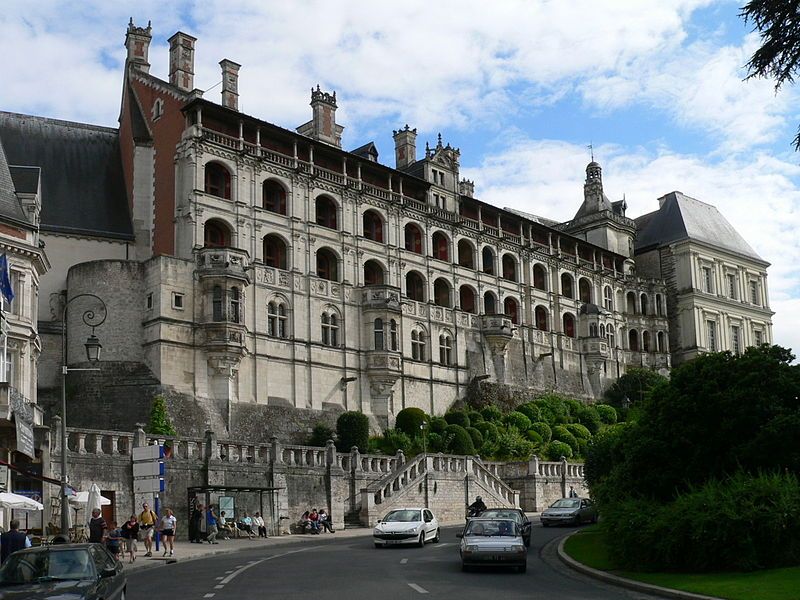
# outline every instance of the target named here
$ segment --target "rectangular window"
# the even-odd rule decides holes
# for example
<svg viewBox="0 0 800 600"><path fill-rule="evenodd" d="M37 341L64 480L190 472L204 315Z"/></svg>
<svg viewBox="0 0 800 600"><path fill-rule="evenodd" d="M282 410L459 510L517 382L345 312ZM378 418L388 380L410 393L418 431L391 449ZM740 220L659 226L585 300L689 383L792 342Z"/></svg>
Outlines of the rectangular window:
<svg viewBox="0 0 800 600"><path fill-rule="evenodd" d="M750 296L752 304L756 305L760 305L759 299L759 295L758 282L752 279L749 283L750 292Z"/></svg>
<svg viewBox="0 0 800 600"><path fill-rule="evenodd" d="M712 271L710 267L703 267L702 270L703 287L703 291L709 293L713 293L713 288Z"/></svg>
<svg viewBox="0 0 800 600"><path fill-rule="evenodd" d="M152 293L148 293L146 297L146 309L149 310L153 308L153 295Z"/></svg>
<svg viewBox="0 0 800 600"><path fill-rule="evenodd" d="M716 322L712 321L707 321L707 346L708 350L712 352L716 352L717 350Z"/></svg>
<svg viewBox="0 0 800 600"><path fill-rule="evenodd" d="M736 354L740 354L741 350L740 343L740 326L731 326L731 351Z"/></svg>
<svg viewBox="0 0 800 600"><path fill-rule="evenodd" d="M14 294L14 298L11 302L9 308L11 314L18 316L22 316L23 289L21 283L21 276L18 271L10 270L10 281L12 290Z"/></svg>
<svg viewBox="0 0 800 600"><path fill-rule="evenodd" d="M764 343L763 338L763 332L760 330L756 330L755 329L754 334L755 346L759 346Z"/></svg>
<svg viewBox="0 0 800 600"><path fill-rule="evenodd" d="M733 299L737 299L736 286L736 277L732 274L727 274L728 288L728 294L729 298Z"/></svg>
<svg viewBox="0 0 800 600"><path fill-rule="evenodd" d="M184 308L184 294L180 293L172 292L172 309L183 310ZM148 307L150 308L153 306L151 305Z"/></svg>

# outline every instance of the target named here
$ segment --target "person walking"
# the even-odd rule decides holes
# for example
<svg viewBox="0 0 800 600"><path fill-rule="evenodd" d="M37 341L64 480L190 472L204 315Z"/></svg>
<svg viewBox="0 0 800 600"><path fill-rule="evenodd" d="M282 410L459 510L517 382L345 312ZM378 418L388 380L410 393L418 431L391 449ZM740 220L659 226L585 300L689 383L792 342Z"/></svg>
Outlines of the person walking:
<svg viewBox="0 0 800 600"><path fill-rule="evenodd" d="M576 498L578 497L578 493L575 490L573 486L570 486L569 495L570 498Z"/></svg>
<svg viewBox="0 0 800 600"><path fill-rule="evenodd" d="M132 514L127 522L125 522L120 529L125 546L124 545L125 551L129 556L129 563L135 563L137 547L136 542L138 538L139 526L136 515Z"/></svg>
<svg viewBox="0 0 800 600"><path fill-rule="evenodd" d="M138 520L146 550L145 557L151 557L154 532L158 519L156 513L151 510L147 502L142 505L142 511L139 516Z"/></svg>
<svg viewBox="0 0 800 600"><path fill-rule="evenodd" d="M164 541L164 552L163 556L166 556L169 548L169 556L174 556L174 542L177 531L177 521L171 509L167 508L164 515L161 519L159 525L159 529Z"/></svg>
<svg viewBox="0 0 800 600"><path fill-rule="evenodd" d="M9 525L10 529L0 535L0 563L5 563L6 559L14 552L31 546L30 538L23 532L19 531L19 520L12 519Z"/></svg>
<svg viewBox="0 0 800 600"><path fill-rule="evenodd" d="M121 544L123 538L122 533L116 522L112 521L109 525L108 533L105 540L106 547L118 560L122 548Z"/></svg>
<svg viewBox="0 0 800 600"><path fill-rule="evenodd" d="M91 518L88 523L89 531L89 535L88 542L93 543L103 543L107 533L108 527L105 521L101 515L101 512L99 508L92 509Z"/></svg>
<svg viewBox="0 0 800 600"><path fill-rule="evenodd" d="M218 533L217 524L218 520L215 514L212 506L209 506L206 512L207 514L207 534L206 541L210 544L219 544L215 539Z"/></svg>

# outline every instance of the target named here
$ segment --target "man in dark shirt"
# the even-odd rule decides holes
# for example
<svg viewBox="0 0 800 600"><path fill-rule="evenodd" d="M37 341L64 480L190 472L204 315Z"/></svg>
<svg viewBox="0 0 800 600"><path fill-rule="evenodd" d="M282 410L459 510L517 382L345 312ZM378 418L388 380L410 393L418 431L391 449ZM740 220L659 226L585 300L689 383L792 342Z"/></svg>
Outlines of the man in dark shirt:
<svg viewBox="0 0 800 600"><path fill-rule="evenodd" d="M96 508L92 512L92 517L88 523L89 529L89 537L88 541L94 543L102 543L104 537L107 530L107 525L104 519L100 516L101 510Z"/></svg>
<svg viewBox="0 0 800 600"><path fill-rule="evenodd" d="M0 563L4 563L10 554L18 550L23 549L28 546L28 539L25 533L18 531L19 523L18 519L12 519L9 524L10 530L0 535Z"/></svg>

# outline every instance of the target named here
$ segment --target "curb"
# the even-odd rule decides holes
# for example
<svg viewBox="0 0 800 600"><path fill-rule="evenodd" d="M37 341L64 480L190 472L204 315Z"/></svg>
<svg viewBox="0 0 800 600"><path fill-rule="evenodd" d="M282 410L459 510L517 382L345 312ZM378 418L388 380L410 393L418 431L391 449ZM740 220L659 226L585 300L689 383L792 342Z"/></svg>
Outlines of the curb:
<svg viewBox="0 0 800 600"><path fill-rule="evenodd" d="M633 590L679 600L725 600L718 598L654 585L625 578L603 571L595 569L577 561L565 553L564 546L567 539L579 531L575 531L561 538L558 543L557 552L559 559L567 566L583 574L595 579L618 586Z"/></svg>

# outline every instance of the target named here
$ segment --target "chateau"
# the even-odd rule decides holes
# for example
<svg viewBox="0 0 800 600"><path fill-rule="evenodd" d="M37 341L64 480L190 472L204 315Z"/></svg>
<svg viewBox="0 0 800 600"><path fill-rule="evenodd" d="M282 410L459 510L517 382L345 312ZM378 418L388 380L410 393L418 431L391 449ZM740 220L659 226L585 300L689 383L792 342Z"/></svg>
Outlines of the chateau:
<svg viewBox="0 0 800 600"><path fill-rule="evenodd" d="M236 429L239 423L260 418L252 407L310 410L305 425L342 410L361 410L385 426L404 407L415 406L440 415L477 379L539 390L555 389L585 399L598 399L609 385L633 366L668 372L671 365L703 351L733 349L773 341L764 262L713 207L675 191L659 199L659 210L635 220L627 216L625 201L610 202L604 191L601 166L593 161L586 167L582 201L576 185L575 218L565 223L494 206L476 198L474 183L460 177L460 151L439 139L418 150L417 131L407 125L394 132L394 167L383 164L372 141L352 150L343 149L336 94L316 88L311 91L311 119L293 131L238 111L238 63L221 60L222 98L217 104L194 87L195 37L179 32L170 38L168 79L151 75L148 57L152 30L129 23L126 38L127 57L118 130L0 112L0 139L11 163L40 167L43 193L41 237L52 266L41 281L39 329L43 347L39 370L40 396L60 384L60 315L64 298L92 292L105 300L109 317L97 331L118 387L124 374L134 374L169 394L184 429ZM114 398L114 386L100 378L105 394L80 418L104 420L97 428L132 426L112 420L134 406ZM68 339L68 363L81 362L83 337L78 333ZM68 331L81 332L81 310L68 315Z"/></svg>

